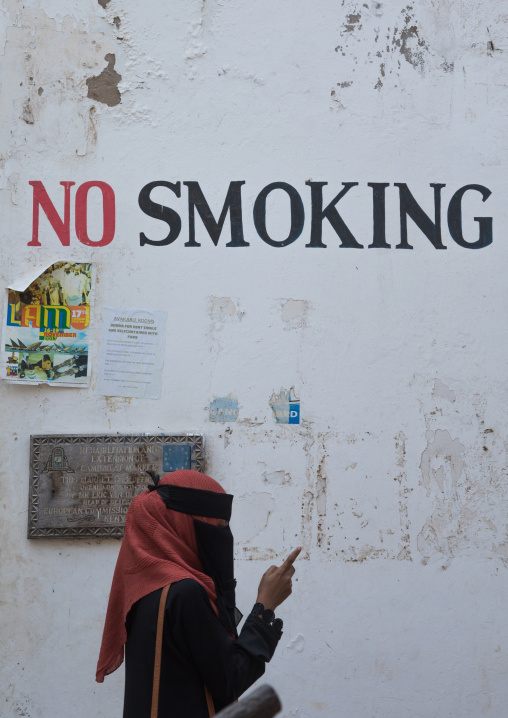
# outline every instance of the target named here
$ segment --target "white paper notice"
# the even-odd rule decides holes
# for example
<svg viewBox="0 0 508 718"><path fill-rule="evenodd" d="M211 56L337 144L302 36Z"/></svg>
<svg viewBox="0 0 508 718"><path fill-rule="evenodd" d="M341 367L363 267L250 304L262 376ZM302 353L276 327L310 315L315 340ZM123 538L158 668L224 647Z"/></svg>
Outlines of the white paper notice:
<svg viewBox="0 0 508 718"><path fill-rule="evenodd" d="M161 393L165 343L166 312L135 309L104 308L99 363L99 374L97 388L99 393L110 396L156 399L160 398Z"/></svg>

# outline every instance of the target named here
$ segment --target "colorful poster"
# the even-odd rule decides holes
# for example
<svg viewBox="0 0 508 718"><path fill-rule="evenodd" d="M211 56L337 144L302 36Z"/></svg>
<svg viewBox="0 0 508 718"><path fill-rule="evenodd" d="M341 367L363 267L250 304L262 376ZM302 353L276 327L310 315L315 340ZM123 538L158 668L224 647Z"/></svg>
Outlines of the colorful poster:
<svg viewBox="0 0 508 718"><path fill-rule="evenodd" d="M93 298L93 266L89 263L74 263L61 261L51 265L22 291L18 289L7 289L6 313L3 336L3 379L15 383L44 383L61 386L88 387L90 373L89 358L90 315Z"/></svg>
<svg viewBox="0 0 508 718"><path fill-rule="evenodd" d="M167 312L136 309L104 308L102 314L103 318L97 388L98 392L105 395L138 398L159 399L161 394L165 344L165 332Z"/></svg>

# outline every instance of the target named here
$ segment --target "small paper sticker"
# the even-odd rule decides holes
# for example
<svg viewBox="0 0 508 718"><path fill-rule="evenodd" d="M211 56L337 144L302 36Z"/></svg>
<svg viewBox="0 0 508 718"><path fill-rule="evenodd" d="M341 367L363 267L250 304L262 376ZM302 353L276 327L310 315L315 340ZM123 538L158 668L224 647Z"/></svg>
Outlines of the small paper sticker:
<svg viewBox="0 0 508 718"><path fill-rule="evenodd" d="M289 390L282 388L279 393L273 393L269 401L269 405L271 406L276 422L283 424L300 424L300 400L296 397L294 387Z"/></svg>
<svg viewBox="0 0 508 718"><path fill-rule="evenodd" d="M215 422L224 422L222 423L236 422L239 412L238 400L232 396L224 397L215 398L211 403L209 407L209 420Z"/></svg>

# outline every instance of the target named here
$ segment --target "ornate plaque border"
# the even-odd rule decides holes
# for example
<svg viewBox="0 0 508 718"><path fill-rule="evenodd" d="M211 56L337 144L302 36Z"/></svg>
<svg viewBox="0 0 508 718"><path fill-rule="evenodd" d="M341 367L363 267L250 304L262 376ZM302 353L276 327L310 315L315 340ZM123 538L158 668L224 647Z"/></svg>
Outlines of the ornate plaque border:
<svg viewBox="0 0 508 718"><path fill-rule="evenodd" d="M68 537L72 538L91 537L101 538L105 537L122 538L124 530L123 526L108 527L38 528L39 506L39 486L40 474L44 470L40 456L40 446L55 446L71 444L124 444L128 442L134 444L187 445L191 445L191 467L197 471L204 472L205 468L204 453L204 440L202 435L186 434L158 435L112 435L108 434L86 435L30 435L30 474L27 539L46 537L53 538Z"/></svg>

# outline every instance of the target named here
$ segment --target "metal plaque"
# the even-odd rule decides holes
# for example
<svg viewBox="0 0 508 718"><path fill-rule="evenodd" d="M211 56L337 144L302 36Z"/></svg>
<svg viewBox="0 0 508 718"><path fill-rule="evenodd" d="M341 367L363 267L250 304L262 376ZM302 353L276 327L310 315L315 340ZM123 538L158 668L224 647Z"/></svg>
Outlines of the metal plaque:
<svg viewBox="0 0 508 718"><path fill-rule="evenodd" d="M152 482L146 470L152 470L161 475L180 469L204 471L203 436L201 435L43 435L31 436L30 455L30 476L28 538L51 537L122 537L126 513L132 499Z"/></svg>

